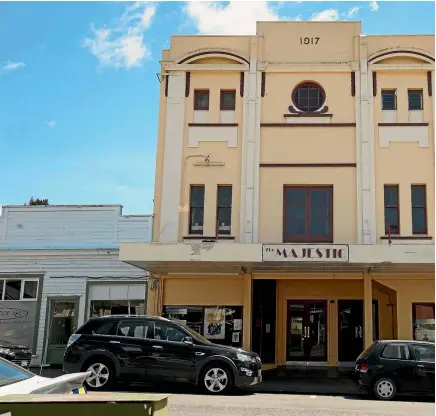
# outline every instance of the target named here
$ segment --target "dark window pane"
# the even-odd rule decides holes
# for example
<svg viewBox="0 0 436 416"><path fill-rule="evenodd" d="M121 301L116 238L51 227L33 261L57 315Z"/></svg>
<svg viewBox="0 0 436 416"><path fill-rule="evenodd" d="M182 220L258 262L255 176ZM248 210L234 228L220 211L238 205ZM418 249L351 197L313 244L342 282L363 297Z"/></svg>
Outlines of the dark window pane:
<svg viewBox="0 0 436 416"><path fill-rule="evenodd" d="M115 330L116 323L115 321L113 322L106 322L104 323L94 331L94 334L101 335L114 335L115 333L114 329Z"/></svg>
<svg viewBox="0 0 436 416"><path fill-rule="evenodd" d="M149 331L149 326L147 322L143 321L136 320L134 321L121 321L118 327L117 336L125 336L137 338L147 338Z"/></svg>
<svg viewBox="0 0 436 416"><path fill-rule="evenodd" d="M389 232L389 225L390 227L390 233L392 234L399 233L399 223L398 212L397 208L385 208L385 231L387 235Z"/></svg>
<svg viewBox="0 0 436 416"><path fill-rule="evenodd" d="M413 234L421 234L419 233L425 234L426 232L426 213L424 208L412 208L412 224Z"/></svg>
<svg viewBox="0 0 436 416"><path fill-rule="evenodd" d="M207 91L195 91L194 98L194 109L198 109L207 110L209 109L209 92Z"/></svg>
<svg viewBox="0 0 436 416"><path fill-rule="evenodd" d="M310 233L316 235L325 235L329 234L329 223L328 219L312 219L310 223Z"/></svg>
<svg viewBox="0 0 436 416"><path fill-rule="evenodd" d="M429 362L434 363L435 361L435 347L432 345L417 344L413 344L412 346L416 362L417 361ZM433 343L434 341L434 336L433 338ZM433 331L434 333L434 328Z"/></svg>
<svg viewBox="0 0 436 416"><path fill-rule="evenodd" d="M425 193L425 186L419 185L412 185L411 189L412 195L412 206L414 207L419 206L421 207L425 207L426 203Z"/></svg>
<svg viewBox="0 0 436 416"><path fill-rule="evenodd" d="M203 207L204 205L204 186L192 186L191 189L191 206L195 207L195 206L199 207Z"/></svg>
<svg viewBox="0 0 436 416"><path fill-rule="evenodd" d="M154 337L149 337L158 340L163 340L177 342L181 342L187 335L176 327L159 321L155 321L154 326Z"/></svg>
<svg viewBox="0 0 436 416"><path fill-rule="evenodd" d="M398 187L396 186L385 186L384 191L384 202L385 206L397 206L398 204Z"/></svg>
<svg viewBox="0 0 436 416"><path fill-rule="evenodd" d="M329 214L328 210L329 204L329 199L330 189L317 189L315 190L311 190L310 195L311 200L310 201L311 220L318 217L327 217Z"/></svg>
<svg viewBox="0 0 436 416"><path fill-rule="evenodd" d="M306 205L306 199L307 189L305 188L297 188L289 189L290 188L286 189L285 190L286 201L290 203L297 203L301 204Z"/></svg>
<svg viewBox="0 0 436 416"><path fill-rule="evenodd" d="M0 300L4 299L3 298L3 294L4 280L0 280Z"/></svg>
<svg viewBox="0 0 436 416"><path fill-rule="evenodd" d="M325 96L323 90L314 83L303 83L296 88L293 93L293 98L294 104L300 111L305 112L313 112L321 108L325 101Z"/></svg>
<svg viewBox="0 0 436 416"><path fill-rule="evenodd" d="M219 186L218 189L218 206L222 207L223 206L231 206L232 204L232 187L230 186Z"/></svg>
<svg viewBox="0 0 436 416"><path fill-rule="evenodd" d="M25 281L24 284L23 298L26 299L35 299L37 296L37 292L38 282L36 281Z"/></svg>
<svg viewBox="0 0 436 416"><path fill-rule="evenodd" d="M384 349L382 353L382 357L385 358L390 359L405 360L409 360L410 358L410 352L407 346L403 344L388 344Z"/></svg>
<svg viewBox="0 0 436 416"><path fill-rule="evenodd" d="M305 220L306 216L306 209L305 205L299 204L293 204L288 206L287 214L291 220L296 219L301 219Z"/></svg>
<svg viewBox="0 0 436 416"><path fill-rule="evenodd" d="M413 317L414 315L413 329L414 339L420 341L426 341L435 342L435 307L434 303L430 304L413 304Z"/></svg>
<svg viewBox="0 0 436 416"><path fill-rule="evenodd" d="M234 110L235 108L235 98L236 96L235 91L222 91L221 94L221 109L224 110Z"/></svg>
<svg viewBox="0 0 436 416"><path fill-rule="evenodd" d="M408 96L409 110L421 110L422 108L422 92L420 91L408 91Z"/></svg>
<svg viewBox="0 0 436 416"><path fill-rule="evenodd" d="M385 110L396 110L396 92L394 91L382 91L382 109Z"/></svg>
<svg viewBox="0 0 436 416"><path fill-rule="evenodd" d="M4 300L20 300L20 296L22 280L7 280L6 283Z"/></svg>
<svg viewBox="0 0 436 416"><path fill-rule="evenodd" d="M286 231L285 229L286 234L291 235L305 235L306 233L306 221L304 220L296 220L292 219L287 222L286 227Z"/></svg>
<svg viewBox="0 0 436 416"><path fill-rule="evenodd" d="M204 208L197 208L193 207L192 209L191 207L191 214L190 221L191 219L190 233L198 233L202 234L203 230L204 218Z"/></svg>
<svg viewBox="0 0 436 416"><path fill-rule="evenodd" d="M219 208L217 213L218 217L218 230L220 234L230 234L231 228L231 208Z"/></svg>

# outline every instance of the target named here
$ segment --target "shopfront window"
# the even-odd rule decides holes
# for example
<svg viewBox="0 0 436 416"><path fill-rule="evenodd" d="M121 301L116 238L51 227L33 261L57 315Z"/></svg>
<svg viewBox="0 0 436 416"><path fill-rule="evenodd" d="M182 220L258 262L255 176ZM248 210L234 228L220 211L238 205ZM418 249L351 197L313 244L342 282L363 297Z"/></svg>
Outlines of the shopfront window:
<svg viewBox="0 0 436 416"><path fill-rule="evenodd" d="M238 347L242 346L242 318L243 308L240 306L165 306L163 315L167 318L175 321L190 328L214 343L224 345L229 345Z"/></svg>
<svg viewBox="0 0 436 416"><path fill-rule="evenodd" d="M426 341L435 342L435 303L412 303L413 323L413 336L415 340L422 341Z"/></svg>
<svg viewBox="0 0 436 416"><path fill-rule="evenodd" d="M98 317L112 315L145 315L145 302L142 300L92 300L90 307L90 317Z"/></svg>
<svg viewBox="0 0 436 416"><path fill-rule="evenodd" d="M38 280L16 279L0 279L0 300L9 301L32 300L36 300L38 291Z"/></svg>

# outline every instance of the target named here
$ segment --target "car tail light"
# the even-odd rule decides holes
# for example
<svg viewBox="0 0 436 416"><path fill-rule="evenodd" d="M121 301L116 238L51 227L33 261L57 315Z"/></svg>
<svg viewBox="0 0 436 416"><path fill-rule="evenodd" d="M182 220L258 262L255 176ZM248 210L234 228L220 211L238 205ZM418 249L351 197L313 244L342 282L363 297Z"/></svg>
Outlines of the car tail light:
<svg viewBox="0 0 436 416"><path fill-rule="evenodd" d="M368 371L368 365L366 361L362 361L359 366L359 367L358 371L362 373L367 373Z"/></svg>
<svg viewBox="0 0 436 416"><path fill-rule="evenodd" d="M75 334L71 335L69 339L67 344L67 348L80 338L81 335L79 334Z"/></svg>

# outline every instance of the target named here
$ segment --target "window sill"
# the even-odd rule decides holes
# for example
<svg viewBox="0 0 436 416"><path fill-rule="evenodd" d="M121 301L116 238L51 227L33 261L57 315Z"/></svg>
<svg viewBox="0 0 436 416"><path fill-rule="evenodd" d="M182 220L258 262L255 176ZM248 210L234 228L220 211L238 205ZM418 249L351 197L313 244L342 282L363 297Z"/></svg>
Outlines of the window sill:
<svg viewBox="0 0 436 416"><path fill-rule="evenodd" d="M202 242L209 242L219 240L235 240L235 236L225 235L212 236L196 235L189 235L183 237L183 240L202 240Z"/></svg>
<svg viewBox="0 0 436 416"><path fill-rule="evenodd" d="M395 245L408 244L433 244L433 237L428 235L414 235L410 236L392 235L390 237L385 235L380 237L382 244L391 244Z"/></svg>

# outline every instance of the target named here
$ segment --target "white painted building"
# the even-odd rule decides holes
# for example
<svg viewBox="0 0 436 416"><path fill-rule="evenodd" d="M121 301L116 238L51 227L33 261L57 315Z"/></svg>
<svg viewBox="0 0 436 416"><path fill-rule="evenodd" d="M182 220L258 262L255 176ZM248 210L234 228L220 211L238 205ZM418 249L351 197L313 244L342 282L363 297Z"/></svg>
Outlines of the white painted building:
<svg viewBox="0 0 436 416"><path fill-rule="evenodd" d="M147 272L124 263L118 260L120 242L151 242L152 224L152 215L139 215L123 216L121 205L63 205L59 206L4 206L0 218L0 341L13 341L29 345L35 355L33 363L60 364L67 340L71 332L91 316L115 313L140 314L146 311L147 281Z"/></svg>

